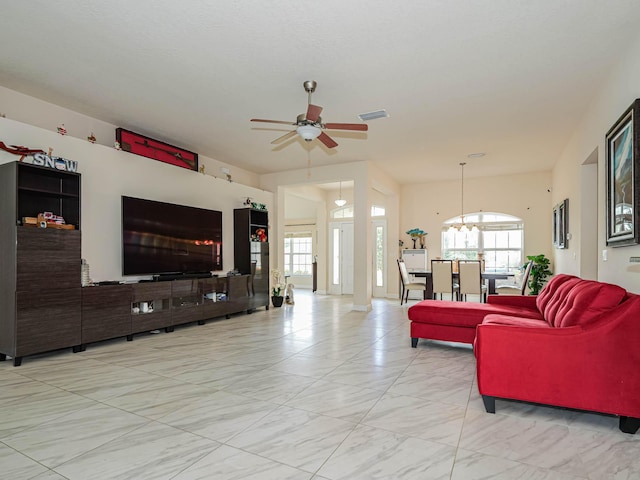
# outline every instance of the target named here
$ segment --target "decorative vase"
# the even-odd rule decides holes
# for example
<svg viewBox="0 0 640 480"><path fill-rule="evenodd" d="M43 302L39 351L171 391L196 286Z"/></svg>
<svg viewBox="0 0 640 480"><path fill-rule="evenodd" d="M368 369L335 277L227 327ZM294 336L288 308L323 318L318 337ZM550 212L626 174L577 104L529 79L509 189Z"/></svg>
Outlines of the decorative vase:
<svg viewBox="0 0 640 480"><path fill-rule="evenodd" d="M416 249L417 248L416 245L417 238L413 237L412 236L413 245L413 249Z"/></svg>
<svg viewBox="0 0 640 480"><path fill-rule="evenodd" d="M283 303L284 299L284 297L282 296L273 296L271 297L272 305L275 307L281 307Z"/></svg>

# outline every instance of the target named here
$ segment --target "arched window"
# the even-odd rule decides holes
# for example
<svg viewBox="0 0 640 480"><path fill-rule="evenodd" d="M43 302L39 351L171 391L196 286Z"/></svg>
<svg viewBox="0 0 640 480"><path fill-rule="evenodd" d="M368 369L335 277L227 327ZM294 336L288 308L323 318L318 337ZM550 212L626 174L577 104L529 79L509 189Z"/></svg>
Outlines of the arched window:
<svg viewBox="0 0 640 480"><path fill-rule="evenodd" d="M442 258L447 259L478 259L478 253L482 253L485 261L485 270L490 272L497 271L505 271L514 272L524 264L523 254L524 226L522 219L509 215L500 213L481 212L464 215L464 222L469 227L469 231L463 232L451 227L462 224L460 216L444 221L442 232Z"/></svg>
<svg viewBox="0 0 640 480"><path fill-rule="evenodd" d="M352 205L349 205L335 209L331 212L331 217L335 219L340 219L353 218L354 214Z"/></svg>
<svg viewBox="0 0 640 480"><path fill-rule="evenodd" d="M346 206L335 209L331 212L331 218L337 219L350 218L354 217L353 205L346 205ZM386 215L386 211L384 207L380 206L373 205L371 208L371 217L383 217Z"/></svg>

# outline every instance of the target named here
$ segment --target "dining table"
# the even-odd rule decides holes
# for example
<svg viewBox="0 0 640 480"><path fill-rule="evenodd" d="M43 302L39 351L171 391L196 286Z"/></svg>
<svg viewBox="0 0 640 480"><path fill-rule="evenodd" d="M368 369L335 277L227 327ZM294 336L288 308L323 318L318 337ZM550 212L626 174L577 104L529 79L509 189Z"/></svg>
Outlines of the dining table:
<svg viewBox="0 0 640 480"><path fill-rule="evenodd" d="M481 278L487 281L488 290L488 294L496 294L496 280L501 279L508 279L514 277L514 273L504 272L481 272ZM417 278L425 278L426 282L426 288L423 292L423 299L433 299L433 290L432 275L430 270L420 269L407 270L409 274ZM453 272L453 276L454 280L457 280L459 275L458 272Z"/></svg>

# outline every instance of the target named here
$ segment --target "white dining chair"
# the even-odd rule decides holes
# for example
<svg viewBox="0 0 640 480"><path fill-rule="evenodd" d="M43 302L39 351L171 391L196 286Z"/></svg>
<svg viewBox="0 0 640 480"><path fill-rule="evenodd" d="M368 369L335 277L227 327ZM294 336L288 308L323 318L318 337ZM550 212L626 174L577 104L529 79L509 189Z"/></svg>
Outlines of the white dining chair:
<svg viewBox="0 0 640 480"><path fill-rule="evenodd" d="M431 260L431 271L433 290L433 298L437 300L437 294L440 293L440 299L442 299L444 293L450 294L452 299L458 299L459 289L459 285L453 281L453 260Z"/></svg>
<svg viewBox="0 0 640 480"><path fill-rule="evenodd" d="M466 300L468 294L480 295L481 301L486 302L487 290L487 286L483 284L481 269L481 260L460 260L458 265L459 275L459 295L461 300Z"/></svg>
<svg viewBox="0 0 640 480"><path fill-rule="evenodd" d="M496 287L496 293L502 295L524 295L527 289L528 283L528 279L530 275L531 270L534 263L533 261L529 261L527 265L520 281L520 285L502 285Z"/></svg>
<svg viewBox="0 0 640 480"><path fill-rule="evenodd" d="M401 298L401 304L408 301L409 291L419 291L424 292L426 289L426 284L418 282L411 282L405 263L403 259L398 259L397 261L399 269L402 286Z"/></svg>

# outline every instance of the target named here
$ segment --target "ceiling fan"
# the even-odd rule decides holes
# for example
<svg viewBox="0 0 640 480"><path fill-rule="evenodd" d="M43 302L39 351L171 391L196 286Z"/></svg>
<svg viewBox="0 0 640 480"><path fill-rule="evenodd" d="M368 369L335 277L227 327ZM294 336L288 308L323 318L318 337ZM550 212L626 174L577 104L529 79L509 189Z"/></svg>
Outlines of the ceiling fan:
<svg viewBox="0 0 640 480"><path fill-rule="evenodd" d="M364 124L338 123L323 123L320 114L324 108L311 104L311 95L315 90L317 85L316 81L311 80L303 83L304 88L308 95L308 107L306 113L298 115L295 122L263 119L251 119L252 122L260 122L284 124L297 126L297 128L275 139L271 143L276 144L293 137L296 133L302 137L305 141L309 142L317 138L320 141L328 148L333 148L338 145L333 139L321 130L345 130L368 131L368 125Z"/></svg>

